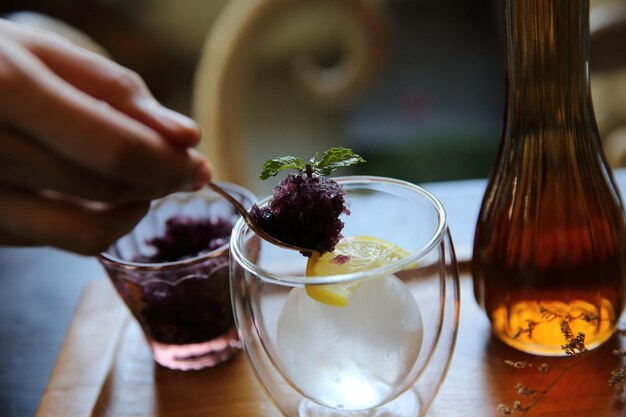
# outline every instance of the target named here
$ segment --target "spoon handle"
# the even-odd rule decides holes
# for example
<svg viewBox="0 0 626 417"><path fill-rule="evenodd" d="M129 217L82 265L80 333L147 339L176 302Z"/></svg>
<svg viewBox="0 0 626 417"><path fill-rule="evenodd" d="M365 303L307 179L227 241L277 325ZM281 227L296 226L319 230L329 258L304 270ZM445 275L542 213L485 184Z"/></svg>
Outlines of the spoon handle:
<svg viewBox="0 0 626 417"><path fill-rule="evenodd" d="M245 207L235 198L220 186L211 181L207 181L207 186L214 191L219 194L232 204L250 227L256 229L250 223L254 223L249 213Z"/></svg>

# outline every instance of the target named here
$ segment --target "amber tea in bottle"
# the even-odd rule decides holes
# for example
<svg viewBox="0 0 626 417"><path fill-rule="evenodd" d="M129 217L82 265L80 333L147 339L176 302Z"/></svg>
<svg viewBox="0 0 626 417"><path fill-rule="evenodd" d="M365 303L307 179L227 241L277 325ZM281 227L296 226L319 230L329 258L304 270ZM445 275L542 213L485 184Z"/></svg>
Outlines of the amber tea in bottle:
<svg viewBox="0 0 626 417"><path fill-rule="evenodd" d="M563 345L580 332L584 334L586 347L592 349L611 337L624 306L626 267L626 231L622 203L603 154L592 106L588 77L589 39L589 0L505 0L507 75L505 123L498 157L484 197L476 229L472 267L475 297L488 315L495 335L507 344L525 352L544 355L564 355Z"/></svg>

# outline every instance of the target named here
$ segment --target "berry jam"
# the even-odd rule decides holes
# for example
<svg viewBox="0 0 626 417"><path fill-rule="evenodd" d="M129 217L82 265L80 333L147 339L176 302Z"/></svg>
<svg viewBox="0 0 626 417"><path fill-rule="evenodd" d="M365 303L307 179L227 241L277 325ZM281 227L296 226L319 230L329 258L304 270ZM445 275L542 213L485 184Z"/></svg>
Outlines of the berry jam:
<svg viewBox="0 0 626 417"><path fill-rule="evenodd" d="M315 176L309 177L305 174L295 174L291 173L273 190L273 197L267 206L259 207L255 204L251 210L252 217L263 230L280 240L287 243L305 248L309 248L321 253L332 251L342 237L341 232L345 224L338 218L342 214L350 215L345 203L345 192L339 184L330 178L322 176Z"/></svg>
<svg viewBox="0 0 626 417"><path fill-rule="evenodd" d="M174 216L166 221L166 229L164 236L149 239L146 244L156 249L156 253L150 256L138 257L137 262L158 263L179 261L210 252L228 243L233 224L221 218L215 219L195 219L179 216Z"/></svg>
<svg viewBox="0 0 626 417"><path fill-rule="evenodd" d="M224 246L228 241L233 224L227 220L193 219L176 216L166 221L166 229L163 235L146 241L147 245L154 247L156 251L153 255L136 257L134 261L144 263L158 263L178 261L193 258L199 255L209 254L205 259L185 265L165 265L154 270L137 269L115 274L112 278L117 290L133 312L149 339L165 344L183 345L208 341L225 333L234 326L230 300L228 265L229 256L228 247ZM216 250L223 246L223 250Z"/></svg>

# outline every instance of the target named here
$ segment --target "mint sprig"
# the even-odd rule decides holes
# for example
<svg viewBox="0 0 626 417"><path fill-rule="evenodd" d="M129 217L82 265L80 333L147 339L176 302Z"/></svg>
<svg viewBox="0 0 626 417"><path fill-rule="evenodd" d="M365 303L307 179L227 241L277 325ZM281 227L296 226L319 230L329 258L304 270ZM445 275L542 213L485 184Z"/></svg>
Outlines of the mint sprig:
<svg viewBox="0 0 626 417"><path fill-rule="evenodd" d="M351 166L363 162L367 162L363 158L356 154L351 149L343 148L331 148L323 154L322 158L318 161L319 155L317 152L309 161L305 162L301 159L296 157L290 156L268 159L264 164L260 178L262 180L275 176L284 170L289 169L293 169L306 174L310 177L314 175L328 176L335 170L339 168Z"/></svg>

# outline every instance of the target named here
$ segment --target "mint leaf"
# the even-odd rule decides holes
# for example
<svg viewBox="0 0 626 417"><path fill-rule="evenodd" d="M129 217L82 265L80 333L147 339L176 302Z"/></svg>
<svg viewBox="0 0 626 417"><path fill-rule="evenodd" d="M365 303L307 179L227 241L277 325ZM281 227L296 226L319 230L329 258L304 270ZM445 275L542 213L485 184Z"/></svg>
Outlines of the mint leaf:
<svg viewBox="0 0 626 417"><path fill-rule="evenodd" d="M306 164L302 159L291 156L269 159L264 164L260 178L262 180L275 176L282 171L288 169L293 169L306 174L310 177L314 174L325 176L329 175L335 170L342 167L347 167L362 162L366 162L363 158L356 154L351 149L343 148L332 148L325 152L320 161L317 161L319 155L317 152Z"/></svg>
<svg viewBox="0 0 626 417"><path fill-rule="evenodd" d="M302 172L305 167L303 161L299 158L290 156L268 159L264 164L260 178L262 180L275 176L282 171L286 169L295 169Z"/></svg>
<svg viewBox="0 0 626 417"><path fill-rule="evenodd" d="M331 174L335 170L339 168L351 166L365 161L363 158L356 154L351 149L343 148L332 148L325 152L320 162L315 162L313 168L316 173L327 176Z"/></svg>

